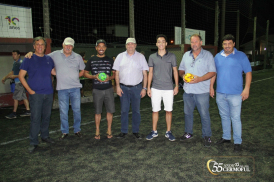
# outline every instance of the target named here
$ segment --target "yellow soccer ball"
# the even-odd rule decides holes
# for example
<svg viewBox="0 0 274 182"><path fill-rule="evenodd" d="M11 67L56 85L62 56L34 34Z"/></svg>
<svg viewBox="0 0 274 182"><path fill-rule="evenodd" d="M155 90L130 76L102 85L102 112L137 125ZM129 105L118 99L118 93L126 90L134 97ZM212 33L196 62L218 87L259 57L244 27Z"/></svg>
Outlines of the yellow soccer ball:
<svg viewBox="0 0 274 182"><path fill-rule="evenodd" d="M186 82L190 82L194 77L193 74L189 73L188 73L184 75L184 78Z"/></svg>

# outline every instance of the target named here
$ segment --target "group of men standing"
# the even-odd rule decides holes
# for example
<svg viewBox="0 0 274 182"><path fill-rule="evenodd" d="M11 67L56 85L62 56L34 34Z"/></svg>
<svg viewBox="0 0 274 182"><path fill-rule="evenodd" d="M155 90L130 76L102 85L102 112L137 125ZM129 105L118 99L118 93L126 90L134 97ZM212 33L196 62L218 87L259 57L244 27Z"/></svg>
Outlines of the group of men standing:
<svg viewBox="0 0 274 182"><path fill-rule="evenodd" d="M62 135L58 140L64 140L69 135L68 114L70 101L73 112L75 136L82 138L80 126L81 122L81 101L79 77L84 76L93 82L93 98L95 110L95 122L96 128L95 139L100 139L100 124L103 103L106 108L108 125L107 138L112 138L111 126L115 109L112 79L116 80L116 91L121 103L121 132L116 138L125 138L128 133L128 118L130 105L132 109L132 133L137 139L141 139L139 128L141 122L140 105L141 99L147 94L151 97L152 111L152 130L145 139L150 140L158 136L157 125L159 117L158 113L161 109L161 100L163 100L167 127L165 137L174 142L175 138L171 131L173 99L179 90L179 76L183 78L186 73L194 74L193 80L184 83L184 97L185 133L179 140L184 141L193 138L193 113L196 106L201 118L204 146L209 147L211 143L211 126L209 110L209 98L215 96L213 87L216 77L217 81L216 98L222 122L223 132L222 138L216 144L231 142L231 120L233 128L234 151L241 151L241 121L240 117L242 100L248 99L251 80L251 67L245 54L234 48L235 42L233 35L226 35L223 39L223 50L213 58L212 54L202 48L202 40L200 35L195 34L191 36L191 50L185 53L180 64L178 74L176 56L167 50L167 37L162 34L156 36L156 44L158 51L149 57L148 64L143 54L136 51L137 44L135 38L128 38L126 42L126 51L119 54L115 61L104 54L107 48L106 40L101 39L96 42L97 55L90 58L85 66L82 57L73 51L75 41L71 38L66 38L63 43L63 49L45 55L46 42L43 37L36 37L33 42L34 54L29 52L20 67L19 79L28 92L31 111L30 142L29 152L33 152L39 144L38 135L40 131L42 142L55 143L49 136L49 125L53 98L52 75L56 75ZM246 72L246 82L244 91L242 87L243 83L242 72ZM99 78L100 72L108 75L104 81ZM28 74L28 83L24 78Z"/></svg>
<svg viewBox="0 0 274 182"><path fill-rule="evenodd" d="M184 141L193 138L193 112L196 105L201 118L202 128L202 134L204 141L204 146L209 147L211 144L211 128L209 110L209 96L214 97L214 87L215 79L217 78L216 100L221 118L223 133L222 138L216 142L216 144L231 143L231 122L233 129L234 151L241 151L242 136L241 117L241 108L242 102L248 98L252 76L252 71L250 63L247 57L243 52L239 51L235 48L235 39L233 35L229 34L224 36L222 40L222 44L223 50L213 58L212 54L202 48L202 40L200 36L195 34L190 37L191 45L191 51L186 52L183 57L179 69L179 74L183 79L185 73L191 73L195 76L190 82L184 84L184 92L183 97L184 103L185 125L185 134L180 139ZM245 87L243 90L243 71L246 75L245 80Z"/></svg>
<svg viewBox="0 0 274 182"><path fill-rule="evenodd" d="M85 65L81 56L73 52L74 42L73 38L66 38L63 43L63 49L61 50L55 51L47 55L44 54L46 47L46 40L42 37L35 37L33 43L34 53L30 52L27 54L20 68L19 79L28 92L29 96L31 111L30 142L29 152L33 152L39 144L38 137L39 132L41 132L41 141L49 143L55 143L49 136L49 126L53 97L52 75L56 75L58 81L57 82L56 90L58 90L58 99L62 134L58 140L63 140L67 137L69 132L68 113L70 103L73 111L74 125L74 134L78 137L82 137L80 126L81 124L81 112L80 108L81 104L81 100L80 89L82 86L79 81L79 79L84 73ZM25 75L28 74L28 81L25 80Z"/></svg>

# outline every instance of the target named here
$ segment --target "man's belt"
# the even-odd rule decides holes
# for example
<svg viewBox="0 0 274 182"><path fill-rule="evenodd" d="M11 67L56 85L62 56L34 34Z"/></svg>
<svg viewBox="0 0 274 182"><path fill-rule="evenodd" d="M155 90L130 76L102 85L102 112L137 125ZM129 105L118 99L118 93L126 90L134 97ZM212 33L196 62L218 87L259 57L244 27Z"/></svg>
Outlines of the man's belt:
<svg viewBox="0 0 274 182"><path fill-rule="evenodd" d="M142 83L141 81L139 84L135 85L126 85L121 83L119 84L127 87L134 87Z"/></svg>

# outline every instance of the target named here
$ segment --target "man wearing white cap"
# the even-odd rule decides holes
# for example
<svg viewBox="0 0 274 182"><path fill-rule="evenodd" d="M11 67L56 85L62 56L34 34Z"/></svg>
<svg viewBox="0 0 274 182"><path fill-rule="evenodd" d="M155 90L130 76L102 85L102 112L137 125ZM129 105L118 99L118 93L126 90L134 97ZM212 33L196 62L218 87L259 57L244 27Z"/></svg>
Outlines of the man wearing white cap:
<svg viewBox="0 0 274 182"><path fill-rule="evenodd" d="M144 55L140 53L135 50L137 45L135 38L128 38L126 42L126 51L119 54L116 59L114 63L113 69L116 70L116 75L115 79L116 81L117 93L120 97L121 105L121 133L116 138L125 138L128 132L128 115L131 103L132 111L132 131L134 135L137 139L141 139L141 136L139 134L139 126L141 121L140 110L140 100L146 95L147 77L148 65Z"/></svg>
<svg viewBox="0 0 274 182"><path fill-rule="evenodd" d="M68 135L69 131L68 115L69 105L71 101L71 107L73 111L74 123L73 128L74 126L74 132L76 136L81 138L82 136L80 127L81 123L81 112L80 108L81 104L81 99L80 88L82 88L82 85L79 80L79 77L83 76L84 72L85 65L80 55L72 51L73 50L75 41L72 38L68 37L63 41L63 49L55 51L47 55L49 55L53 60L55 66L57 82L56 90L58 90L58 98L60 114L61 126L61 130L62 134L59 140L65 139ZM32 56L29 52L26 57Z"/></svg>

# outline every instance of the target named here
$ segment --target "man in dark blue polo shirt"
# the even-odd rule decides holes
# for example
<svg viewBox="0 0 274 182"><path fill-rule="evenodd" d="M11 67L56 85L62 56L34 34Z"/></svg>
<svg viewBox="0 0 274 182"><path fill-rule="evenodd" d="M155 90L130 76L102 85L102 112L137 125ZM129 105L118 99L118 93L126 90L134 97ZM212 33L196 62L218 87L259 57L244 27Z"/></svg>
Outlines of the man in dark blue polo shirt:
<svg viewBox="0 0 274 182"><path fill-rule="evenodd" d="M51 57L44 54L46 46L46 40L42 37L36 37L33 42L33 46L35 50L34 55L30 58L25 58L21 65L19 74L19 78L22 84L26 89L30 95L29 94L29 98L31 109L31 114L30 137L30 143L29 152L32 153L37 147L39 143L38 139L38 135L41 131L41 138L43 142L54 143L54 142L49 136L49 125L51 113L52 104L53 100L53 89L52 82L51 73L55 72L54 69L54 63ZM25 77L26 74L30 75L27 83Z"/></svg>

